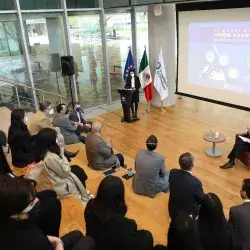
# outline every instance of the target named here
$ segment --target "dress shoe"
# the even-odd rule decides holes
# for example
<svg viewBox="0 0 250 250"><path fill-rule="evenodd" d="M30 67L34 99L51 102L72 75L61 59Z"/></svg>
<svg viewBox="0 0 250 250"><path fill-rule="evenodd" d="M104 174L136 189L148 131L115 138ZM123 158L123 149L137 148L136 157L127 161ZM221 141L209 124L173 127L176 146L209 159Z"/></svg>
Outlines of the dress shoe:
<svg viewBox="0 0 250 250"><path fill-rule="evenodd" d="M235 164L233 163L235 162L229 162L219 167L222 169L226 169L233 168Z"/></svg>
<svg viewBox="0 0 250 250"><path fill-rule="evenodd" d="M67 158L71 158L76 157L79 152L79 149L78 151L73 153L65 150L64 153L64 154Z"/></svg>

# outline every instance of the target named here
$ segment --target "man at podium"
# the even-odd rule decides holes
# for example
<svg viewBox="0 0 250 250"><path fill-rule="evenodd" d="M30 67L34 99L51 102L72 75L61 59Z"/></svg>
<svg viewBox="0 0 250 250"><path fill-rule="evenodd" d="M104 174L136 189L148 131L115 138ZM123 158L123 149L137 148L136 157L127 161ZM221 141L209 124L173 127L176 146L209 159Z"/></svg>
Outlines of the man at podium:
<svg viewBox="0 0 250 250"><path fill-rule="evenodd" d="M135 90L132 97L131 104L132 118L134 119L138 119L137 114L138 109L139 95L139 90L141 87L140 81L139 77L135 75L134 71L130 71L129 75L126 82L125 89L135 89Z"/></svg>

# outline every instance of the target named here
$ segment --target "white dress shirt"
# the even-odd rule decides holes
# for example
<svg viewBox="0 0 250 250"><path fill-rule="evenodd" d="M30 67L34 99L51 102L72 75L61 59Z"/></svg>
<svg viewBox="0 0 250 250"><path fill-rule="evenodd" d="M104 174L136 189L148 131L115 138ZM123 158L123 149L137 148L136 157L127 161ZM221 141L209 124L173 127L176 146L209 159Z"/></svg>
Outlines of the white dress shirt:
<svg viewBox="0 0 250 250"><path fill-rule="evenodd" d="M76 112L78 117L79 122L81 123L81 116L80 112Z"/></svg>
<svg viewBox="0 0 250 250"><path fill-rule="evenodd" d="M135 88L135 78L133 76L131 79L131 88Z"/></svg>

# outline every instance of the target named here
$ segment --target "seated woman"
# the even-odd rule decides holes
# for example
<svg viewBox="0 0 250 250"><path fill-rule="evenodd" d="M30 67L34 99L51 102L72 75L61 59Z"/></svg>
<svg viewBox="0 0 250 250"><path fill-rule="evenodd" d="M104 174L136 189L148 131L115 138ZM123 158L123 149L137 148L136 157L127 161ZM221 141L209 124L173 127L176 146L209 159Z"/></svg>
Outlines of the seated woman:
<svg viewBox="0 0 250 250"><path fill-rule="evenodd" d="M25 167L34 161L34 142L33 138L30 134L26 124L25 125L26 120L25 111L22 109L14 109L11 114L11 124L9 128L8 135L8 143L10 147L11 151L12 159L12 164L16 167L22 168Z"/></svg>
<svg viewBox="0 0 250 250"><path fill-rule="evenodd" d="M218 250L222 249L224 250L228 250L232 249L232 227L228 224L223 211L223 207L221 201L217 195L213 193L207 193L203 198L201 203L199 217L198 222L200 234L201 244L203 250L211 250L209 249Z"/></svg>
<svg viewBox="0 0 250 250"><path fill-rule="evenodd" d="M153 238L150 232L142 230L138 231L136 221L124 217L127 211L127 207L125 203L125 193L123 181L119 177L111 176L107 176L101 182L98 189L96 198L89 201L85 209L86 233L87 236L91 236L96 242L96 250L106 249L113 250L135 250L151 250L153 247Z"/></svg>
<svg viewBox="0 0 250 250"><path fill-rule="evenodd" d="M30 218L32 212L39 202L33 182L29 180L22 178L19 179L10 177L5 175L0 175L0 203L5 205L1 206L0 219L0 241L1 249L15 250L19 249L32 250L75 250L79 249L90 250L94 250L94 243L92 239L88 237L83 237L82 233L76 231L72 232L60 239L54 236L49 235L42 231ZM52 227L53 221L50 221Z"/></svg>
<svg viewBox="0 0 250 250"><path fill-rule="evenodd" d="M57 143L57 135L56 131L50 128L43 128L37 135L36 139L36 143L35 162L37 163L43 160L49 178L58 197L60 198L68 196L73 195L81 201L86 202L89 200L89 196L85 188L85 181L87 180L87 176L82 168L78 166L73 166L71 167L68 161L61 151Z"/></svg>

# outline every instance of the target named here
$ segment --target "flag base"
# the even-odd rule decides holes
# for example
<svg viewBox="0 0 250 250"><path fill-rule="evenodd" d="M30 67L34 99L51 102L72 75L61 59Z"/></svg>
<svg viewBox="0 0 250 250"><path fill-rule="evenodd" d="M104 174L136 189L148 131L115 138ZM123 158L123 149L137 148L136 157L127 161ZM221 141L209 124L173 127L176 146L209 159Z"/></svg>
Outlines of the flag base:
<svg viewBox="0 0 250 250"><path fill-rule="evenodd" d="M165 110L163 105L163 101L161 101L161 111L159 112L163 113L167 111Z"/></svg>
<svg viewBox="0 0 250 250"><path fill-rule="evenodd" d="M150 101L147 102L147 107L146 112L150 112L151 111L150 108Z"/></svg>

